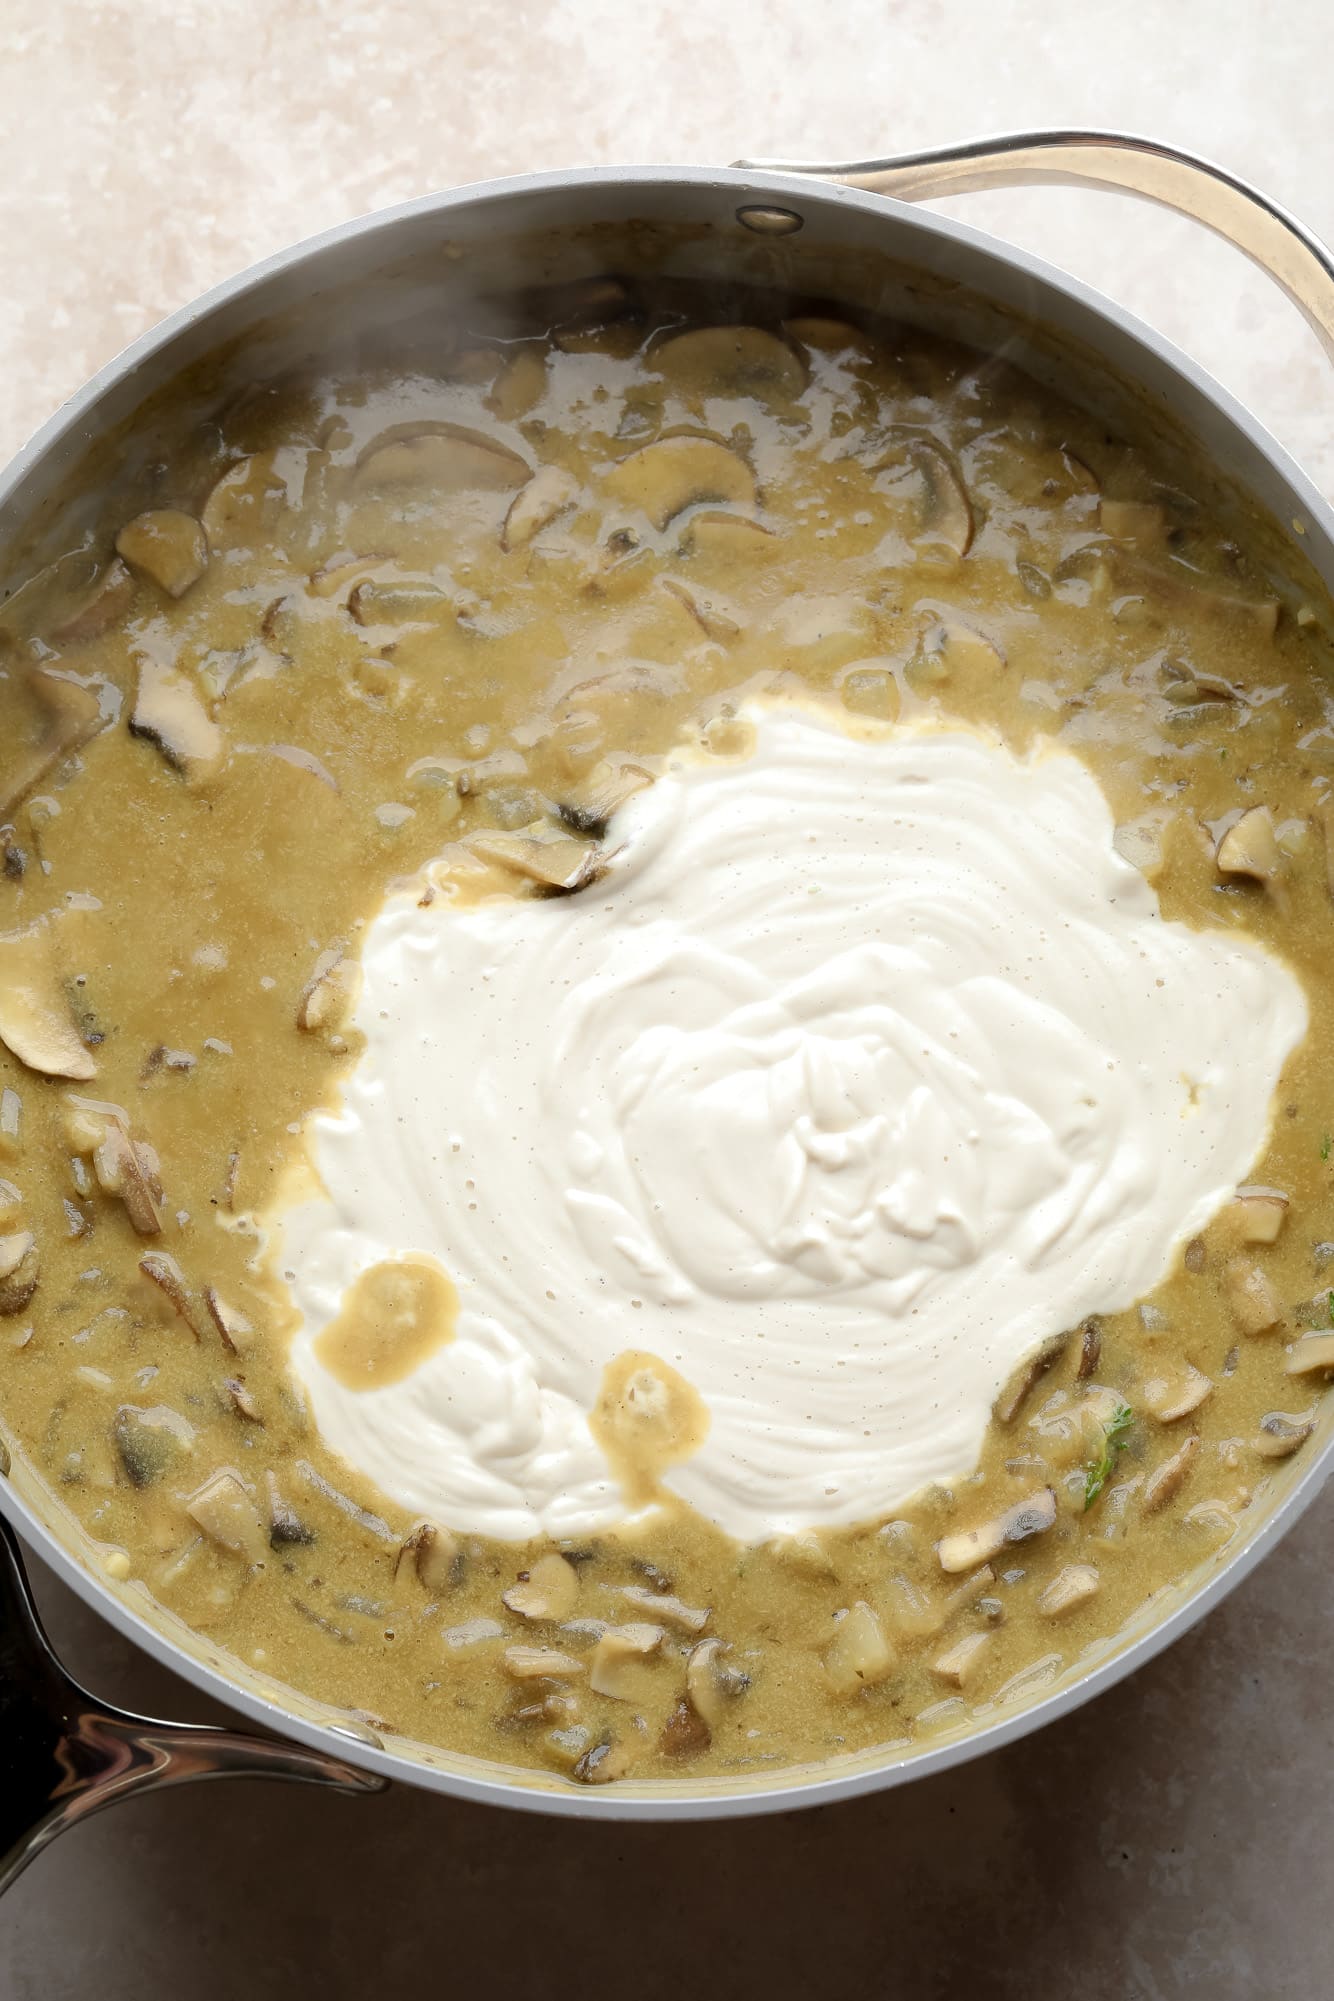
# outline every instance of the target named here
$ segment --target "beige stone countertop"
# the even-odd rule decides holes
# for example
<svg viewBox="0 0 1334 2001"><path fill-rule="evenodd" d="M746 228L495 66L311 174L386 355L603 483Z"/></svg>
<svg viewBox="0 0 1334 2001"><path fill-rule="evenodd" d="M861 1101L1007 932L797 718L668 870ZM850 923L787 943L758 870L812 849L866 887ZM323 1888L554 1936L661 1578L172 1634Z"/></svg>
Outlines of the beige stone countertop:
<svg viewBox="0 0 1334 2001"><path fill-rule="evenodd" d="M59 1841L0 1907L0 2001L262 2001L420 1995L790 1997L814 1992L973 2001L1313 2001L1334 1991L1334 1600L1329 1553L1334 1496L1325 1495L1279 1552L1198 1630L1127 1683L1039 1736L943 1777L845 1806L762 1821L674 1827L587 1827L454 1804L404 1790L360 1802L246 1781L131 1803ZM862 156L1028 125L1123 125L1218 156L1334 238L1334 146L1327 108L1329 0L1179 0L1071 10L1038 0L735 0L699 12L650 0L146 0L10 0L0 13L5 109L0 135L0 453L9 451L100 363L155 320L247 262L350 215L467 179L597 161L725 162L739 155ZM1174 218L1103 196L1047 191L968 198L952 211L1047 255L1164 329L1250 403L1324 488L1334 492L1334 377L1300 318L1238 255ZM110 1701L185 1717L206 1709L41 1573L39 1594L73 1670Z"/></svg>

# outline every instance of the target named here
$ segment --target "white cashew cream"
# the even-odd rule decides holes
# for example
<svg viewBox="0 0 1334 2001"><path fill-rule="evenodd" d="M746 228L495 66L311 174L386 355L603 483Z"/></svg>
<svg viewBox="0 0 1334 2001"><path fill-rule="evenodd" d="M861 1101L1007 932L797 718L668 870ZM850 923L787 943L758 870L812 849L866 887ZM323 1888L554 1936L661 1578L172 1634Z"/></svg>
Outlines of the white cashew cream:
<svg viewBox="0 0 1334 2001"><path fill-rule="evenodd" d="M683 753L612 821L608 874L576 896L420 903L420 885L391 895L366 934L355 1024L367 1040L335 1113L313 1117L306 1137L324 1193L278 1218L278 1259L300 1314L291 1360L325 1442L402 1506L453 1527L505 1539L586 1532L622 1522L633 1510L589 1424L607 1366L630 1350L659 1358L703 1400L702 1437L663 1472L663 1486L741 1540L877 1518L976 1465L996 1393L1038 1343L1089 1314L1127 1308L1164 1278L1178 1249L1232 1193L1265 1145L1280 1068L1307 1028L1302 987L1280 961L1249 939L1162 920L1151 885L1115 851L1111 809L1087 767L1063 752L1022 761L990 739L924 728L852 735L821 714L778 708L752 712L754 751L735 759ZM455 1331L404 1376L353 1388L321 1363L317 1342L359 1272L411 1252L439 1261L458 1292Z"/></svg>

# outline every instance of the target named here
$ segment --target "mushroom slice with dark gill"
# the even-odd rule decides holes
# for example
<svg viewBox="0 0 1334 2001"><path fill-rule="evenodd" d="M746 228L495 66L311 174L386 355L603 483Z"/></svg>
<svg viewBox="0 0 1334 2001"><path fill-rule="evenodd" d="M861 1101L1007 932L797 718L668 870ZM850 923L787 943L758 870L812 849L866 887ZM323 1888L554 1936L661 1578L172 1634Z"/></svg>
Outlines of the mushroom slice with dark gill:
<svg viewBox="0 0 1334 2001"><path fill-rule="evenodd" d="M36 1291L40 1273L38 1253L33 1232L24 1230L0 1236L0 1314L8 1315L17 1313L26 1307Z"/></svg>
<svg viewBox="0 0 1334 2001"><path fill-rule="evenodd" d="M1006 1546L1050 1529L1056 1520L1056 1498L1051 1488L1042 1488L976 1528L947 1535L937 1544L937 1553L942 1569L951 1573L968 1570L988 1561Z"/></svg>
<svg viewBox="0 0 1334 2001"><path fill-rule="evenodd" d="M754 474L739 454L717 440L693 435L676 435L656 440L621 460L607 473L604 484L611 497L623 506L641 511L659 531L689 507L707 503L728 503L753 509L758 495Z"/></svg>
<svg viewBox="0 0 1334 2001"><path fill-rule="evenodd" d="M55 673L37 670L28 674L24 686L36 709L36 741L20 756L6 755L6 772L0 780L0 816L7 816L57 764L97 733L107 721L96 693L78 682L65 679Z"/></svg>
<svg viewBox="0 0 1334 2001"><path fill-rule="evenodd" d="M145 652L140 654L138 684L128 726L131 734L150 742L173 769L188 779L211 769L221 757L224 747L222 732L211 719L193 682L184 672L167 665Z"/></svg>
<svg viewBox="0 0 1334 2001"><path fill-rule="evenodd" d="M1315 1426L1315 1413L1292 1415L1272 1410L1261 1418L1257 1434L1252 1441L1252 1449L1261 1457L1278 1460L1292 1456L1313 1433Z"/></svg>
<svg viewBox="0 0 1334 2001"><path fill-rule="evenodd" d="M0 1041L28 1068L48 1076L86 1082L96 1075L95 1061L78 1034L56 958L54 927L58 918L45 918L19 932L0 934Z"/></svg>

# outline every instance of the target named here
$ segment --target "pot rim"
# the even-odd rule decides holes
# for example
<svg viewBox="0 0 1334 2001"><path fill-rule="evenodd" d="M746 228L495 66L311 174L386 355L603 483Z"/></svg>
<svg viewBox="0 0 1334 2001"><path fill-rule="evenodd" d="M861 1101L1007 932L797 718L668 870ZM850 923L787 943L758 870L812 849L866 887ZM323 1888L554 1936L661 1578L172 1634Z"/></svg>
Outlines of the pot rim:
<svg viewBox="0 0 1334 2001"><path fill-rule="evenodd" d="M7 1479L0 1479L0 1510L62 1581L124 1637L207 1695L274 1733L391 1779L473 1802L555 1815L621 1821L671 1821L741 1817L829 1804L932 1776L1010 1744L1074 1711L1152 1659L1221 1602L1274 1547L1319 1495L1334 1462L1332 1430L1246 1544L1218 1564L1166 1617L1060 1688L975 1731L928 1748L876 1761L875 1751L859 1754L853 1769L789 1767L792 1776L740 1781L730 1790L636 1787L629 1780L603 1789L564 1787L554 1775L496 1777L485 1767L448 1769L363 1740L353 1729L321 1723L258 1695L156 1629L107 1579L82 1562ZM1334 510L1284 448L1236 397L1166 338L1086 283L981 229L892 199L799 174L746 169L640 165L567 169L474 182L373 211L305 238L228 277L154 326L105 364L37 430L0 474L1 510L43 458L85 423L108 392L213 314L322 253L416 218L497 204L525 194L552 194L601 185L627 189L709 188L884 215L996 262L1065 297L1154 356L1266 461L1298 508L1334 547Z"/></svg>

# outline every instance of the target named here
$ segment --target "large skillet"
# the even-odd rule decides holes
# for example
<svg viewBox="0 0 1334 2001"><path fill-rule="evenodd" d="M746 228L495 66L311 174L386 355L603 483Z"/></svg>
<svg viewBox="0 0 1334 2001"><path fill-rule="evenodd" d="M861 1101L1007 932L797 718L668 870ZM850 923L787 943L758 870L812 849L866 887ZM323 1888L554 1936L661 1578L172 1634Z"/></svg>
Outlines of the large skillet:
<svg viewBox="0 0 1334 2001"><path fill-rule="evenodd" d="M1047 133L983 142L896 160L834 167L577 171L505 181L434 196L346 225L264 262L168 320L104 369L41 430L0 479L0 565L9 588L96 518L102 480L171 453L171 423L189 424L240 382L341 341L349 353L389 324L447 310L466 291L582 278L636 259L678 274L779 287L892 314L989 346L1194 461L1266 523L1271 564L1309 589L1334 591L1334 512L1249 413L1147 327L1034 258L904 203L1018 181L1062 182L1130 192L1187 213L1238 245L1286 289L1334 356L1334 259L1295 220L1222 170L1152 142L1096 133ZM843 1798L946 1768L1061 1716L1157 1653L1219 1601L1278 1541L1320 1490L1334 1454L1334 1424L1287 1466L1238 1542L1076 1671L930 1747L757 1777L588 1789L378 1737L244 1668L81 1559L78 1533L17 1461L0 1488L0 1888L57 1832L128 1792L200 1777L266 1773L370 1791L392 1778L472 1799L557 1813L644 1820L754 1813ZM104 1618L160 1661L279 1738L148 1720L110 1710L67 1679L41 1636L24 1581L14 1529ZM191 384L168 419L162 392L183 379Z"/></svg>

